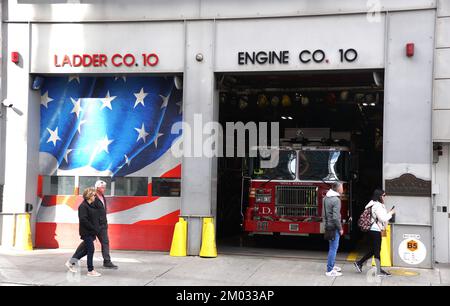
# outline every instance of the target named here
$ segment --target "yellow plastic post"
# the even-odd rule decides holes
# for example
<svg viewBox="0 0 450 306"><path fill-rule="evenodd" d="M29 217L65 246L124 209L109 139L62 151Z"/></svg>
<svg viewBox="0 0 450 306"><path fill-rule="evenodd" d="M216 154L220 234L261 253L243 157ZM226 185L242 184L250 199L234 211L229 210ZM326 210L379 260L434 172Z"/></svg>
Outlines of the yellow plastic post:
<svg viewBox="0 0 450 306"><path fill-rule="evenodd" d="M17 216L16 231L14 246L16 249L28 251L33 250L31 230L30 219L30 214L26 213L28 214L21 214Z"/></svg>
<svg viewBox="0 0 450 306"><path fill-rule="evenodd" d="M173 238L170 251L170 256L179 257L187 256L187 223L183 218L179 218L179 221L176 223L174 231Z"/></svg>
<svg viewBox="0 0 450 306"><path fill-rule="evenodd" d="M215 237L215 229L213 221L213 218L204 218L203 220L202 239L202 243L200 253L200 257L204 257L211 258L217 257L217 251Z"/></svg>
<svg viewBox="0 0 450 306"><path fill-rule="evenodd" d="M391 250L391 226L392 225L388 224L386 230L386 237L382 237L380 256L381 261L380 262L382 267L392 267ZM372 260L372 266L376 265L375 264L375 262L373 258Z"/></svg>

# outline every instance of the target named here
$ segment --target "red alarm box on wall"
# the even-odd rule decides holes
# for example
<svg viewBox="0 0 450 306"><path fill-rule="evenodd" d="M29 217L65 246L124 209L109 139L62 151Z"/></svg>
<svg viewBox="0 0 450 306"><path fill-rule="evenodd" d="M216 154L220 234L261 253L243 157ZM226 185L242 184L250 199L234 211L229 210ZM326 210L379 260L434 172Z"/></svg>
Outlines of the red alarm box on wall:
<svg viewBox="0 0 450 306"><path fill-rule="evenodd" d="M16 64L18 64L19 63L19 59L20 57L18 52L12 52L11 55L11 61Z"/></svg>

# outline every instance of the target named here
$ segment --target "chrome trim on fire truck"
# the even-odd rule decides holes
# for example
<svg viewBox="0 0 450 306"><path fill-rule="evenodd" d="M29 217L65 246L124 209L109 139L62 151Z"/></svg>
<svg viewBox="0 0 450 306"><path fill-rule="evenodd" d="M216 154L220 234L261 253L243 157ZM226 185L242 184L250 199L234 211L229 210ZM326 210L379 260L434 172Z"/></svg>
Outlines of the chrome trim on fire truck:
<svg viewBox="0 0 450 306"><path fill-rule="evenodd" d="M276 186L275 197L275 213L279 216L291 216L289 217L298 216L318 216L318 186L303 186L282 185Z"/></svg>
<svg viewBox="0 0 450 306"><path fill-rule="evenodd" d="M297 216L306 217L314 217L318 216L318 207L306 207L299 205L291 205L289 206L276 206L275 209L275 214L282 217L299 217Z"/></svg>

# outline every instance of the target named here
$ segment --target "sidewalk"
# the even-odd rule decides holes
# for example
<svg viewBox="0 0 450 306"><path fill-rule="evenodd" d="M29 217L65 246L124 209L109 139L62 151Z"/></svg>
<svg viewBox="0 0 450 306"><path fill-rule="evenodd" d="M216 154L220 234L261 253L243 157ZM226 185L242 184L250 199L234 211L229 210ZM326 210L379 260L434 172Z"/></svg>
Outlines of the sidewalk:
<svg viewBox="0 0 450 306"><path fill-rule="evenodd" d="M120 266L118 270L106 270L101 267L102 261L100 252L95 253L94 264L103 277L89 279L86 275L86 260L81 261L81 273L68 273L64 264L74 250L37 250L28 252L0 250L0 285L6 286L11 285L87 286L100 285L125 285L148 286L166 285L170 286L181 285L206 286L255 286L268 285L281 286L292 285L296 286L307 285L345 286L358 285L378 286L427 285L450 285L450 265L437 265L435 269L406 269L394 268L388 269L397 274L408 274L402 276L396 275L381 280L375 277L369 271L371 267L366 267L364 273L360 274L356 273L351 262L346 261L341 258L338 263L342 268L344 276L337 278L331 278L324 275L325 262L321 253L317 258L298 259L290 257L284 258L278 258L257 255L253 256L221 254L216 258L184 257L179 258L171 257L165 252L112 251L113 262Z"/></svg>

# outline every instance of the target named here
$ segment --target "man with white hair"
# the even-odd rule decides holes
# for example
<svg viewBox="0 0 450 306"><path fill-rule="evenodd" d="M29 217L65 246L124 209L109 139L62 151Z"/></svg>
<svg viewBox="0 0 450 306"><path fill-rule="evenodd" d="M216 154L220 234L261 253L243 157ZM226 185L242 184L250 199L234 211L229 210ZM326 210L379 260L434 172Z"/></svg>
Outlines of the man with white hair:
<svg viewBox="0 0 450 306"><path fill-rule="evenodd" d="M100 229L96 236L101 244L102 254L104 260L103 264L104 268L112 269L116 269L119 267L112 263L110 255L109 239L108 235L107 206L106 199L104 195L106 189L107 183L101 180L97 180L94 186L96 190L96 197L93 205L101 210L101 212L99 215L99 219ZM86 247L83 241L77 249L71 259L71 260L66 263L66 267L67 266L72 270L76 262L86 254Z"/></svg>
<svg viewBox="0 0 450 306"><path fill-rule="evenodd" d="M102 206L104 210L100 222L103 226L101 226L99 234L97 236L101 244L102 254L104 261L103 267L117 270L118 267L112 263L110 255L109 238L108 233L107 210L107 206L106 199L104 195L106 189L107 183L101 180L97 180L94 187L96 188L96 200L97 204Z"/></svg>

